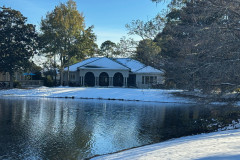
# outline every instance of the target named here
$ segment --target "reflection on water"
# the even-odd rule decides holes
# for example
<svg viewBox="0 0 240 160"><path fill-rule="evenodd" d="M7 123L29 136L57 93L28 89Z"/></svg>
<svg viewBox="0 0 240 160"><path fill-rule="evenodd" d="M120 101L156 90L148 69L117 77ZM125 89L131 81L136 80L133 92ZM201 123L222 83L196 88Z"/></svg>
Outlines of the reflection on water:
<svg viewBox="0 0 240 160"><path fill-rule="evenodd" d="M182 136L212 131L216 129L220 126L224 126L231 123L233 119L240 119L240 108L236 107L224 106L220 107L214 106L197 106L169 104L129 102L107 101L68 100L65 99L0 99L0 159L81 159L93 156L99 154L104 154L134 147L144 145Z"/></svg>

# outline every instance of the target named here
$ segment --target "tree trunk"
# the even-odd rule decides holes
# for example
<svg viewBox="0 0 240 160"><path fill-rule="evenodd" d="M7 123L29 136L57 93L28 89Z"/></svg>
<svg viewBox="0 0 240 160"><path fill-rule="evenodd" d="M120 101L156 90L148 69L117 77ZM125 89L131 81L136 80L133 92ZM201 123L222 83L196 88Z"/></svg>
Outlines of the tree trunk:
<svg viewBox="0 0 240 160"><path fill-rule="evenodd" d="M63 77L64 79L63 74L63 69L61 67L60 72L60 86L63 86Z"/></svg>
<svg viewBox="0 0 240 160"><path fill-rule="evenodd" d="M13 87L14 75L15 74L10 73L10 89L14 88Z"/></svg>
<svg viewBox="0 0 240 160"><path fill-rule="evenodd" d="M69 82L70 76L69 71L69 67L68 65L67 78L67 84L65 85L69 86Z"/></svg>
<svg viewBox="0 0 240 160"><path fill-rule="evenodd" d="M55 72L54 77L54 85L57 86L57 79L56 81L57 77L56 79L57 75L56 62L56 54L54 54L54 68Z"/></svg>
<svg viewBox="0 0 240 160"><path fill-rule="evenodd" d="M61 63L60 72L60 86L63 86L63 72L64 70L63 57L61 53L60 58Z"/></svg>

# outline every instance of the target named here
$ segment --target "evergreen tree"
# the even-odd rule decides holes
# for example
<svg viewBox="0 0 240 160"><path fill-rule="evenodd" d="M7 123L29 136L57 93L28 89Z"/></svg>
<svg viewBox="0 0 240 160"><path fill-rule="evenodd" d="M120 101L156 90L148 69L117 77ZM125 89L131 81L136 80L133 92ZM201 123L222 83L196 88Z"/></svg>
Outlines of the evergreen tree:
<svg viewBox="0 0 240 160"><path fill-rule="evenodd" d="M137 47L135 58L136 59L141 62L147 65L154 66L154 67L158 67L157 64L159 64L159 60L161 56L160 54L161 50L161 49L157 44L157 43L149 39L145 39L145 40L140 41L138 46Z"/></svg>
<svg viewBox="0 0 240 160"><path fill-rule="evenodd" d="M29 60L33 55L37 53L38 42L38 36L35 30L35 26L31 24L26 24L27 18L22 15L19 11L14 10L10 8L1 7L0 10L0 71L4 72L8 72L10 75L10 88L13 88L14 74L14 73L18 71L23 70L29 66L31 62Z"/></svg>
<svg viewBox="0 0 240 160"><path fill-rule="evenodd" d="M168 15L168 21L162 33L158 35L157 39L160 41L164 40L168 42L164 44L163 54L167 60L165 67L169 79L174 79L178 86L191 89L195 88L199 88L205 91L210 91L223 84L228 84L239 85L240 71L240 65L239 61L240 57L240 49L238 46L240 42L240 32L239 27L240 18L239 16L240 12L238 8L240 5L240 1L226 0L191 0L191 1L184 2L183 8L173 10Z"/></svg>
<svg viewBox="0 0 240 160"><path fill-rule="evenodd" d="M114 55L116 51L116 47L117 47L115 43L109 40L106 41L101 44L99 54L103 56L109 57L113 57L113 55Z"/></svg>

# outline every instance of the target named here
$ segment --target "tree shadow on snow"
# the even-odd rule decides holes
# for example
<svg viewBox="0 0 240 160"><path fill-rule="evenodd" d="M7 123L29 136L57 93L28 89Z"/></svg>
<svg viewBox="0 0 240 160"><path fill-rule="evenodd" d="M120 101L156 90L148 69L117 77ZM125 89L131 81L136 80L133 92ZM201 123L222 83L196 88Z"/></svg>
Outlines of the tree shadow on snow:
<svg viewBox="0 0 240 160"><path fill-rule="evenodd" d="M197 160L239 160L240 158L240 154L238 155L223 155L215 156L207 157L196 159Z"/></svg>

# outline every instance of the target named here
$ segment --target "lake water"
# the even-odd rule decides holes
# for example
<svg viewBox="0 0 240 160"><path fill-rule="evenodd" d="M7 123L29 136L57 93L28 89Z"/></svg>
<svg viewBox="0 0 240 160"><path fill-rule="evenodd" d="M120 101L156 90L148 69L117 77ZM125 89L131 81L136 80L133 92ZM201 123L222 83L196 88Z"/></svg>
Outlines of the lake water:
<svg viewBox="0 0 240 160"><path fill-rule="evenodd" d="M223 127L231 124L233 120L240 119L240 107L230 106L215 106L193 105L132 102L110 101L86 100L69 99L19 98L0 99L0 159L73 159L83 159L96 155L105 154L134 147L160 142L169 139L189 135L213 131L219 127Z"/></svg>

